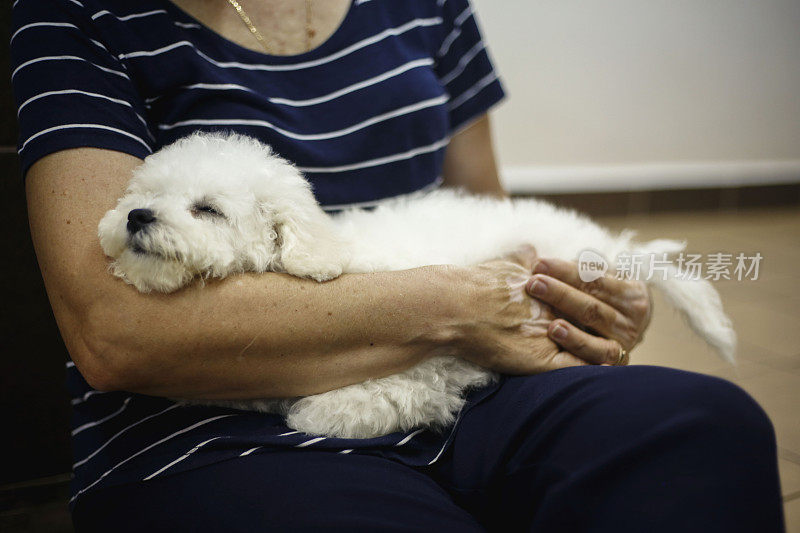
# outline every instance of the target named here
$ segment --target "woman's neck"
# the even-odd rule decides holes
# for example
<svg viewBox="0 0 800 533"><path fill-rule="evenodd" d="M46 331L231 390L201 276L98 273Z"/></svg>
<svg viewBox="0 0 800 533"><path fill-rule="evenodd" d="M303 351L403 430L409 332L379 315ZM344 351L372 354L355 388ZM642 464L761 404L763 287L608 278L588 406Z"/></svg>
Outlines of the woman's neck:
<svg viewBox="0 0 800 533"><path fill-rule="evenodd" d="M256 39L235 9L228 0L171 0L174 4L221 36L243 47L259 52L275 55L294 55L303 53L317 47L327 40L343 22L352 0L237 0L266 42L266 48Z"/></svg>

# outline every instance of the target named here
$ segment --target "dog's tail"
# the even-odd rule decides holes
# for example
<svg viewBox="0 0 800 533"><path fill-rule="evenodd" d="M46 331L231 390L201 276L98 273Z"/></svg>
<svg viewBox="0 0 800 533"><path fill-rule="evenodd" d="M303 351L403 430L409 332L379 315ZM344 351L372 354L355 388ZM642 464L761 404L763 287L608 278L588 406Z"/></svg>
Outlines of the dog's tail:
<svg viewBox="0 0 800 533"><path fill-rule="evenodd" d="M737 340L731 321L724 311L719 293L708 280L702 279L699 272L694 272L687 268L679 269L672 263L656 264L667 254L677 253L685 249L686 243L677 241L660 239L641 245L640 250L654 258L646 269L650 283L659 289L673 307L680 311L691 329L713 347L721 357L732 364L736 364L735 355Z"/></svg>

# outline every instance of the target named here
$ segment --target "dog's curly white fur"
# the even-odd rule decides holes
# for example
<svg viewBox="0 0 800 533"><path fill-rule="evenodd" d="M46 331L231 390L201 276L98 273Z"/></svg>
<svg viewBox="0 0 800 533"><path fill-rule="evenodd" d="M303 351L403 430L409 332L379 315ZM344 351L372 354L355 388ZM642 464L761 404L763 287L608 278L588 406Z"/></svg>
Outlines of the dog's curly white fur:
<svg viewBox="0 0 800 533"><path fill-rule="evenodd" d="M527 244L534 244L540 256L573 260L587 247L597 251L611 262L620 252L643 253L677 252L684 244L666 239L635 245L632 231L614 235L582 215L533 199L513 201L472 196L449 190L387 202L373 211L351 210L329 217L318 207L309 184L296 168L254 139L235 134L196 134L178 141L148 157L136 171L123 198L99 223L99 237L104 252L113 259L112 272L142 291L175 292L196 277L225 277L235 273L276 271L323 282L345 273L397 270L435 264L470 265L501 257ZM228 401L204 402L244 409L285 414L288 426L306 433L351 438L365 438L418 427L442 428L451 423L464 402L465 390L486 385L496 378L494 373L443 352L404 372L308 397L280 400ZM673 266L666 281L655 275L651 280L686 317L690 326L728 360L733 360L735 336L715 289L706 281L680 281ZM531 327L545 329L546 322L532 315ZM511 283L519 291L522 283Z"/></svg>

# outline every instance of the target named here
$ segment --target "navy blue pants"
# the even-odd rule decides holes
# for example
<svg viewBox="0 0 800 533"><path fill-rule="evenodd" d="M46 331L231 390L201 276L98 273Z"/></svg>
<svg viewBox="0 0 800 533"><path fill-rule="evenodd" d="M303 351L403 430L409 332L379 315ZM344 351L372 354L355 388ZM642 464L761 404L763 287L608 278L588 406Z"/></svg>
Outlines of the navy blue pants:
<svg viewBox="0 0 800 533"><path fill-rule="evenodd" d="M414 468L376 456L295 450L260 453L139 484L114 487L83 495L72 516L78 531L166 531L173 532L332 531L355 532L406 531L466 532L479 531L532 531L695 532L779 532L783 527L774 431L766 415L748 395L732 383L702 375L655 367L575 367L535 376L508 378L498 392L463 415L452 445L432 467Z"/></svg>

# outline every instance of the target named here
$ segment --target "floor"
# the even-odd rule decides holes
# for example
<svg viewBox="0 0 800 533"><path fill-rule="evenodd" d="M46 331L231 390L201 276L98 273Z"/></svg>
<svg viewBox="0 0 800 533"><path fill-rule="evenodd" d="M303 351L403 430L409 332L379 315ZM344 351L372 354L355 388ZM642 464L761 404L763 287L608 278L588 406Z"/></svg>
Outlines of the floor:
<svg viewBox="0 0 800 533"><path fill-rule="evenodd" d="M745 252L748 256L760 251L762 257L758 280L714 282L739 335L738 366L734 367L719 359L683 325L681 320L656 294L654 319L643 342L632 355L632 363L662 365L720 376L739 384L757 400L771 417L776 430L779 449L779 461L787 531L800 533L800 369L800 223L800 209L794 207L715 212L650 214L599 218L601 222L613 228L631 227L638 230L642 238L670 237L688 240L689 252L706 254L717 252Z"/></svg>

